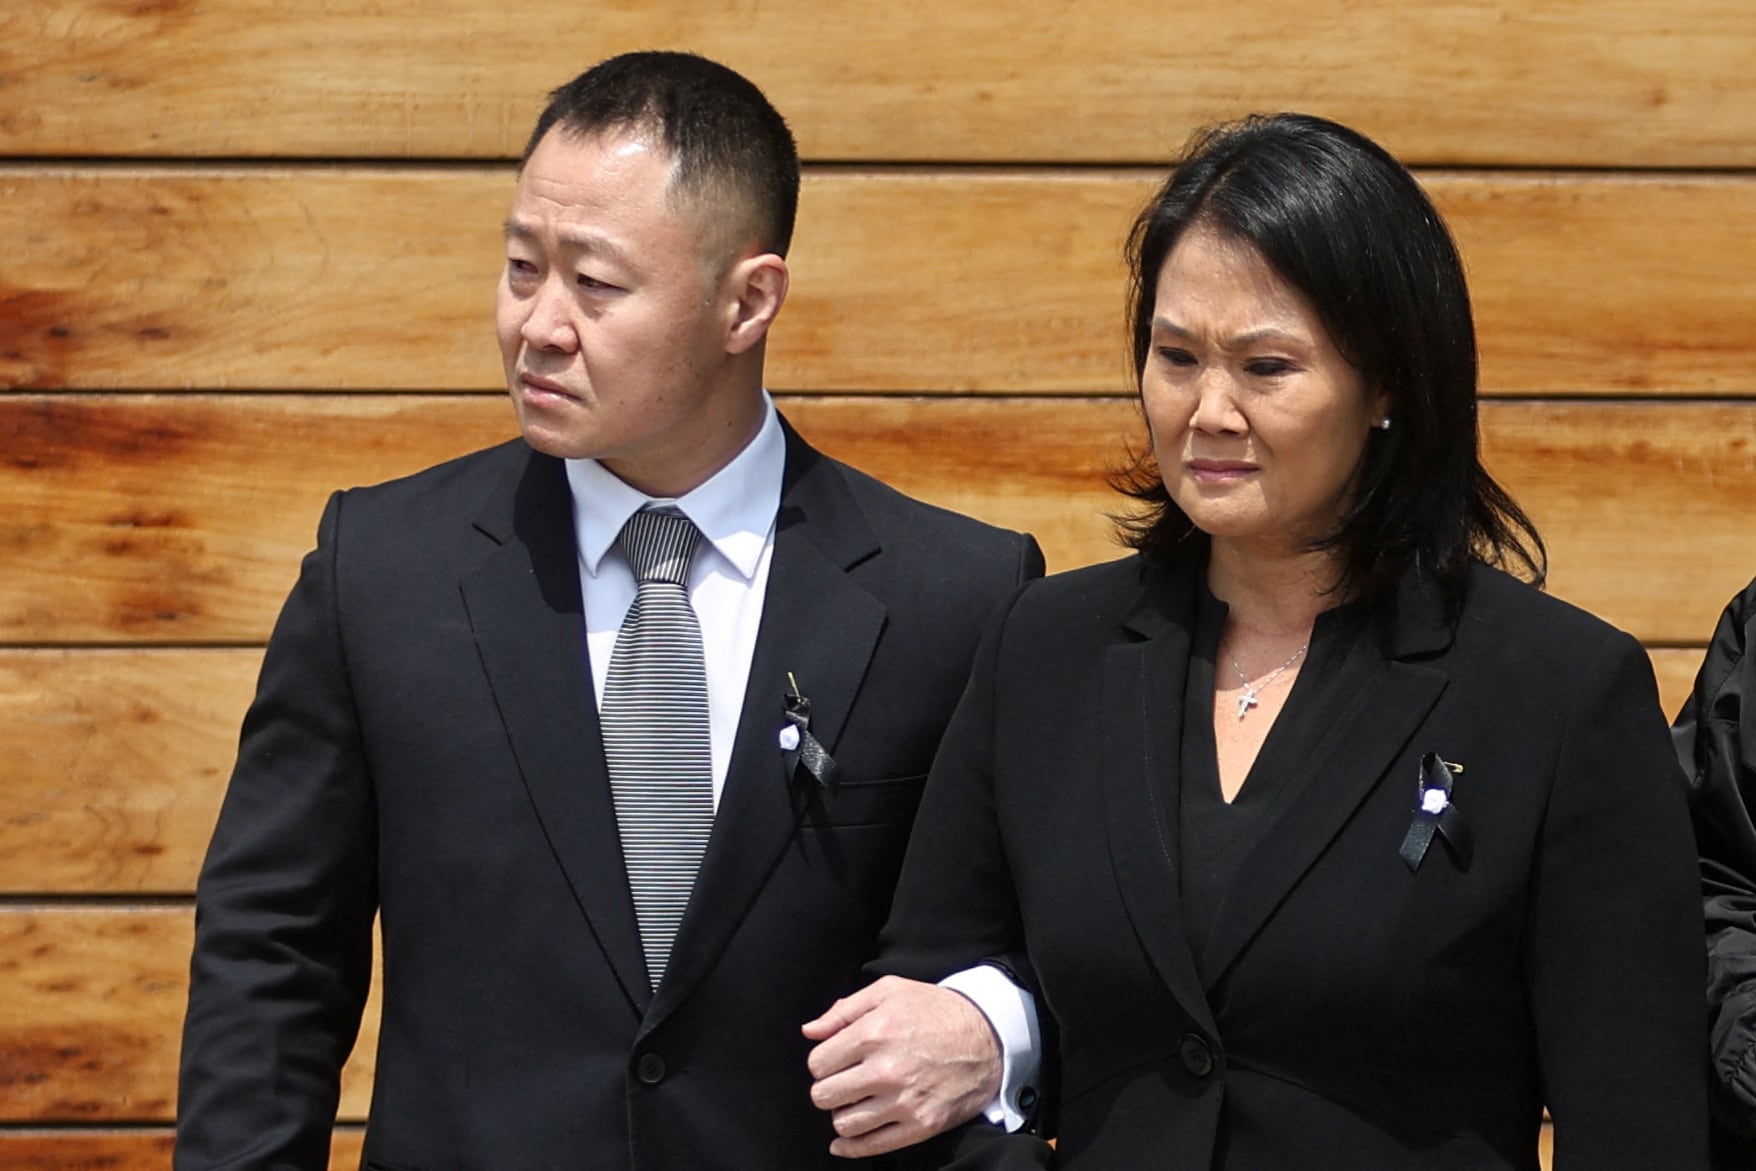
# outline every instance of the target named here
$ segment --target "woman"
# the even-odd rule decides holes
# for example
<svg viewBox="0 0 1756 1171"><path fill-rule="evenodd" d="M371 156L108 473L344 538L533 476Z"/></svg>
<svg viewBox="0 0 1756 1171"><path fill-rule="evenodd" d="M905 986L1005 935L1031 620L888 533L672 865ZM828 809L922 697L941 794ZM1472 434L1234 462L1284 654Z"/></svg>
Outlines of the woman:
<svg viewBox="0 0 1756 1171"><path fill-rule="evenodd" d="M1366 138L1322 119L1281 114L1202 135L1134 227L1132 345L1151 446L1129 483L1146 514L1124 526L1137 555L1026 586L995 623L931 775L886 936L886 969L932 979L992 955L1027 954L1049 1031L1058 1147L975 1126L917 1152L927 1165L1093 1168L1535 1168L1544 1105L1556 1121L1556 1167L1692 1168L1705 1165L1702 945L1689 817L1648 662L1636 640L1494 568L1508 564L1540 582L1545 554L1533 527L1478 462L1473 329L1461 264L1443 223L1408 172Z"/></svg>

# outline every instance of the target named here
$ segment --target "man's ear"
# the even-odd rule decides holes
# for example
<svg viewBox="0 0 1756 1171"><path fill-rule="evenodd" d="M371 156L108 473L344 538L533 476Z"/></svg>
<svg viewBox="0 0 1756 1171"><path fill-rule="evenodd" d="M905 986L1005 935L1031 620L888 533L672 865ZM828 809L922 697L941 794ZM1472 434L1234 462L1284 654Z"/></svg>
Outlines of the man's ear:
<svg viewBox="0 0 1756 1171"><path fill-rule="evenodd" d="M762 253L736 262L727 276L726 284L736 298L726 338L726 351L732 354L742 354L756 347L764 338L785 300L790 285L790 274L785 260L775 253Z"/></svg>

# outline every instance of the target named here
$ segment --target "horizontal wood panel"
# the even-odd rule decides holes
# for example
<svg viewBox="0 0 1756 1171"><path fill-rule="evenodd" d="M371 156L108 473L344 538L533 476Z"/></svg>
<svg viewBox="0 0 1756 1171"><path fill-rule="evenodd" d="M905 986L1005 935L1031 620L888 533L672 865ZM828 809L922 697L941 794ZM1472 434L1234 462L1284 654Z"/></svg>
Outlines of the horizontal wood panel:
<svg viewBox="0 0 1756 1171"><path fill-rule="evenodd" d="M0 894L65 894L79 892L191 893L236 752L238 728L252 691L262 652L251 648L199 650L0 650L0 743L9 747L0 771L0 823L7 845L0 853Z"/></svg>
<svg viewBox="0 0 1756 1171"><path fill-rule="evenodd" d="M0 645L112 642L241 643L262 641L313 535L328 490L403 474L513 434L510 410L498 397L414 396L0 396L0 432L18 440L0 460L0 541L9 569L0 579ZM1756 561L1749 507L1756 494L1756 403L1490 403L1483 406L1486 459L1542 527L1552 551L1551 589L1655 644L1699 644L1729 597L1748 580ZM828 450L915 495L1040 537L1054 570L1118 556L1105 515L1119 505L1102 478L1138 425L1133 402L1120 399L786 398L782 407L806 435Z"/></svg>
<svg viewBox="0 0 1756 1171"><path fill-rule="evenodd" d="M1668 719L1674 720L1693 688L1694 681L1705 657L1705 647L1654 648L1649 650L1659 689L1661 705Z"/></svg>
<svg viewBox="0 0 1756 1171"><path fill-rule="evenodd" d="M0 1028L0 1122L168 1121L173 1118L182 1017L186 1006L193 917L188 907L54 908L0 907ZM362 1120L369 1102L379 1009L376 985L359 1042L343 1074L340 1114L343 1119Z"/></svg>
<svg viewBox="0 0 1756 1171"><path fill-rule="evenodd" d="M169 1127L126 1129L0 1129L0 1171L162 1171L169 1166L174 1137ZM359 1127L338 1128L332 1140L330 1171L355 1171L359 1167L364 1134Z"/></svg>
<svg viewBox="0 0 1756 1171"><path fill-rule="evenodd" d="M1548 589L1652 643L1685 644L1705 642L1725 604L1756 573L1756 534L1751 508L1756 494L1756 403L1489 404L1482 409L1484 462L1525 508L1547 541L1550 557Z"/></svg>
<svg viewBox="0 0 1756 1171"><path fill-rule="evenodd" d="M0 70L8 97L0 112L0 154L503 157L517 152L547 90L608 53L659 46L691 47L747 72L790 119L809 157L847 159L1157 162L1196 124L1251 111L1299 107L1358 124L1410 158L1447 163L1698 166L1756 165L1756 105L1749 63L1756 40L1756 15L1743 0L1675 0L1668 4L1576 0L1288 5L1268 0L1196 0L1172 6L1098 0L1073 6L1051 0L1020 0L999 13L991 5L903 0L881 5L825 5L812 0L663 0L593 5L588 18L555 0L514 0L489 7L466 0L333 0L317 6L246 0L11 0L0 12Z"/></svg>
<svg viewBox="0 0 1756 1171"><path fill-rule="evenodd" d="M260 654L257 650L0 650L0 744L15 745L0 776L0 823L7 845L0 853L0 895L186 893L193 887L232 764L239 717L247 701ZM1704 653L1697 647L1652 650L1664 711L1673 716L1687 695Z"/></svg>
<svg viewBox="0 0 1756 1171"><path fill-rule="evenodd" d="M491 326L491 298L512 174L508 168L45 168L0 166L0 232L10 256L0 280L0 389L490 390L502 383ZM826 171L808 176L793 259L794 284L771 345L770 385L802 391L1119 393L1128 387L1121 240L1158 175L1141 171ZM1728 228L1756 221L1756 177L1462 175L1436 171L1424 177L1455 228L1471 273L1488 394L1756 394L1756 234Z"/></svg>

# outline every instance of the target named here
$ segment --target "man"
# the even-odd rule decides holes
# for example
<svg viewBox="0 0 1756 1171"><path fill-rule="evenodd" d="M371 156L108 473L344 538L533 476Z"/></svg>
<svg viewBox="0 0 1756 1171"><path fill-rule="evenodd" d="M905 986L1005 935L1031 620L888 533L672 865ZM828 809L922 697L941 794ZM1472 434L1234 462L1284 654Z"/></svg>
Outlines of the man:
<svg viewBox="0 0 1756 1171"><path fill-rule="evenodd" d="M688 54L644 53L610 59L556 92L529 140L510 213L496 322L521 439L386 485L336 494L274 632L201 882L180 1092L177 1168L324 1168L339 1082L370 980L374 913L382 927L384 1004L365 1163L390 1168L794 1169L836 1166L830 1117L813 1106L802 1024L856 986L883 920L922 782L989 611L1043 563L1034 542L910 500L813 450L780 420L762 386L765 336L784 300L798 167L790 132L752 84ZM995 1078L989 1037L959 1066L972 1011L955 992L912 984L878 1018L926 1003L966 1030L938 1029L865 1092L900 1102L902 1078L967 1067L974 1080L943 1092L967 1118ZM845 1127L915 1135L907 1109Z"/></svg>
<svg viewBox="0 0 1756 1171"><path fill-rule="evenodd" d="M1708 999L1714 1095L1713 1166L1728 1171L1756 1166L1756 652L1756 581L1752 581L1723 611L1690 696L1677 719L1672 732L1679 759L1692 785L1694 820L1701 862L1708 945Z"/></svg>

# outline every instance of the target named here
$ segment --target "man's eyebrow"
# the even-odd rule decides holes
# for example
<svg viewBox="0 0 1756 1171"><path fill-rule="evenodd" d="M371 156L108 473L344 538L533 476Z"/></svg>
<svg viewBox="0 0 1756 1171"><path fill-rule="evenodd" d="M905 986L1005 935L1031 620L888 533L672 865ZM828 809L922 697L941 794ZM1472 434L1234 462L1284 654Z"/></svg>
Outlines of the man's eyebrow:
<svg viewBox="0 0 1756 1171"><path fill-rule="evenodd" d="M604 234L587 229L562 226L557 233L559 241L562 245L588 254L604 256L616 260L627 260L629 255L623 246ZM533 242L541 234L536 227L509 217L503 224L503 232L506 238Z"/></svg>

